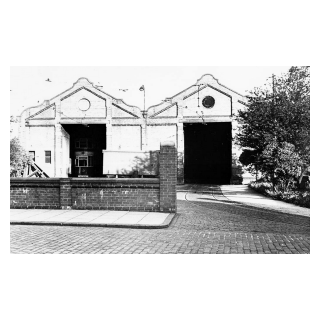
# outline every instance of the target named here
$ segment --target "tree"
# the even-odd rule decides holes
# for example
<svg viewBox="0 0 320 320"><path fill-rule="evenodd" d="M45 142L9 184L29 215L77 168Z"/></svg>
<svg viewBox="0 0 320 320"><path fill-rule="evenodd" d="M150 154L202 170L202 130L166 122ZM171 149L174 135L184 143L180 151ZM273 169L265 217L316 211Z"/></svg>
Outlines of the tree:
<svg viewBox="0 0 320 320"><path fill-rule="evenodd" d="M265 172L268 172L273 179L273 184L277 186L278 189L283 192L288 191L288 189L294 185L295 179L300 173L300 169L303 164L301 158L295 150L295 146L287 142L279 143L274 138L274 141L267 145L266 149L262 152L261 159Z"/></svg>
<svg viewBox="0 0 320 320"><path fill-rule="evenodd" d="M277 155L283 155L283 152L295 153L293 158L297 163L298 170L290 171L301 182L302 176L309 167L310 159L310 72L309 67L291 67L287 73L279 77L273 77L264 87L256 88L248 94L248 105L246 109L239 112L237 118L241 128L239 132L236 136L237 143L245 150L240 159L244 165L258 167L260 171L274 182L275 172L282 161L288 161L283 157L276 159ZM251 153L251 157L247 156Z"/></svg>
<svg viewBox="0 0 320 320"><path fill-rule="evenodd" d="M10 177L22 177L24 171L27 166L29 161L30 161L29 156L26 152L21 146L18 138L14 137L16 138L11 139L10 142Z"/></svg>

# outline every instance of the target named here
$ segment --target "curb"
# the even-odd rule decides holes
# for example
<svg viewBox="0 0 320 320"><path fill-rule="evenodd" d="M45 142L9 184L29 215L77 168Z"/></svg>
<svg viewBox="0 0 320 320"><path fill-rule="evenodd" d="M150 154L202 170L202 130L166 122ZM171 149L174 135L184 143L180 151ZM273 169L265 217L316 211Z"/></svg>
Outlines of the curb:
<svg viewBox="0 0 320 320"><path fill-rule="evenodd" d="M135 224L131 225L127 224L116 224L94 223L96 224L90 223L83 223L79 222L79 223L75 222L71 223L65 222L51 222L39 221L35 222L29 221L10 221L10 225L36 225L45 226L43 225L52 226L61 226L84 227L97 227L118 228L141 229L161 229L168 228L172 222L176 214L177 213L170 213L167 217L162 224L156 225L151 225Z"/></svg>

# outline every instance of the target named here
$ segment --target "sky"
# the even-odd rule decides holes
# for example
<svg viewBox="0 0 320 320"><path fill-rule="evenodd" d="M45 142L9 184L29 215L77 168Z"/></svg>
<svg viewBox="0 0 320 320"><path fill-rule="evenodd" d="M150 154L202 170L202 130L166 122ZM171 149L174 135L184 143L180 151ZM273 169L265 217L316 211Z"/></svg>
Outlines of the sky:
<svg viewBox="0 0 320 320"><path fill-rule="evenodd" d="M244 95L255 87L264 85L272 74L279 75L288 71L290 66L246 67L224 67L220 66L216 67L211 66L205 67L120 67L113 66L111 67L43 67L39 67L30 66L26 67L10 67L10 115L16 116L20 114L25 108L41 104L45 100L49 100L64 91L72 87L77 80L82 77L86 77L96 85L102 86L102 90L116 98L124 100L127 104L137 106L142 109L144 108L143 93L138 89L143 85L145 86L146 102L146 109L151 106L161 103L165 98L173 96L196 82L204 74L212 74L223 85L239 93ZM129 89L125 92L119 89ZM49 78L51 82L45 80Z"/></svg>

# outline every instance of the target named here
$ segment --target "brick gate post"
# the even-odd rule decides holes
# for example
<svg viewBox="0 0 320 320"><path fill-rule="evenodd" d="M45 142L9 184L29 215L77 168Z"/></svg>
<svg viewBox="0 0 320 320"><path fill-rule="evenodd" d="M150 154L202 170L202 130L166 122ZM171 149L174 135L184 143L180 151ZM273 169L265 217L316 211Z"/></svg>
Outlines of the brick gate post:
<svg viewBox="0 0 320 320"><path fill-rule="evenodd" d="M71 190L71 186L70 179L65 179L61 178L60 181L60 205L61 209L71 209L72 205Z"/></svg>
<svg viewBox="0 0 320 320"><path fill-rule="evenodd" d="M176 212L176 196L177 174L177 153L174 142L170 141L165 141L160 144L159 168L160 182L160 212L168 212L172 213Z"/></svg>

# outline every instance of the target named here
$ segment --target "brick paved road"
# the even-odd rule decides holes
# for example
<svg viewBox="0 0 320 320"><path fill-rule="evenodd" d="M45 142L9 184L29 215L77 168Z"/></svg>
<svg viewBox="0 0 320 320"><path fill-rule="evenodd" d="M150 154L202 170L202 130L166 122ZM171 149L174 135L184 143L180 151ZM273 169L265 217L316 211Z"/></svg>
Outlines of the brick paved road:
<svg viewBox="0 0 320 320"><path fill-rule="evenodd" d="M228 203L196 203L178 200L178 214L168 229L121 229L89 227L26 226L11 225L11 253L159 253L266 253L310 253L310 219L306 217L289 215Z"/></svg>

